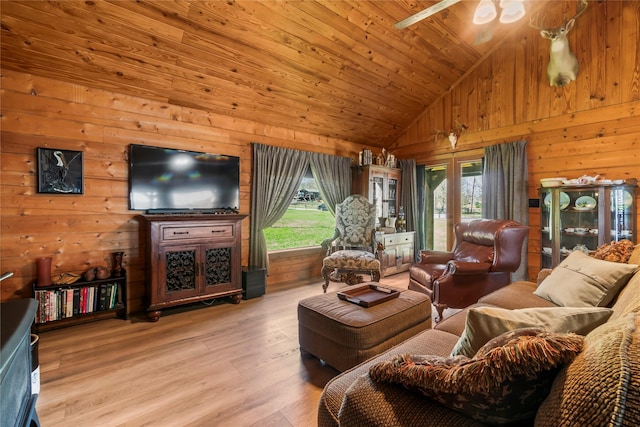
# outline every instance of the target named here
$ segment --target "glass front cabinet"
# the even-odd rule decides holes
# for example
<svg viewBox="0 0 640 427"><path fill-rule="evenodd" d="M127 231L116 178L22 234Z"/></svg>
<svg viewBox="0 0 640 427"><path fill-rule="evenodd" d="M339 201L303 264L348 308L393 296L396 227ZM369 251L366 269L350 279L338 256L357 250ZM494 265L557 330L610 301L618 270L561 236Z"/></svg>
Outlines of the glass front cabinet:
<svg viewBox="0 0 640 427"><path fill-rule="evenodd" d="M637 243L635 190L637 185L581 185L540 188L541 222L541 268L552 268L559 264L568 254L575 250L592 253L602 244L627 239Z"/></svg>

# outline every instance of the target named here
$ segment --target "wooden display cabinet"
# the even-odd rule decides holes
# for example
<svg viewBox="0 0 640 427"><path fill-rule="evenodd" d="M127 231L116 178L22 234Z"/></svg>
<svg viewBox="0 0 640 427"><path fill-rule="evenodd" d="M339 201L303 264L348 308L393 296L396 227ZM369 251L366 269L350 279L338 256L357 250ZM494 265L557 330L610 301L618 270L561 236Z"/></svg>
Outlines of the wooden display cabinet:
<svg viewBox="0 0 640 427"><path fill-rule="evenodd" d="M375 165L352 167L352 193L363 195L376 205L376 222L378 229L385 229L387 224L380 224L380 218L397 217L400 211L401 169ZM414 261L415 254L414 250L415 232L403 232L401 233L377 233L376 238L380 248L377 255L381 263L382 274L387 276L408 270L410 266Z"/></svg>
<svg viewBox="0 0 640 427"><path fill-rule="evenodd" d="M150 320L157 321L161 315L162 309L195 302L225 297L230 297L233 303L239 303L242 297L241 262L241 221L247 215L229 214L213 214L209 215L144 215L146 226L146 294L148 304L147 313Z"/></svg>
<svg viewBox="0 0 640 427"><path fill-rule="evenodd" d="M352 193L363 195L368 198L370 202L376 204L376 217L379 218L397 217L399 212L401 183L401 170L396 168L389 168L384 166L370 165L357 167L352 168Z"/></svg>
<svg viewBox="0 0 640 427"><path fill-rule="evenodd" d="M580 250L586 253L593 253L601 244L627 239L637 243L636 214L635 192L637 187L635 183L618 185L580 185L553 187L544 187L539 189L541 200L541 268L554 268L570 253L575 250Z"/></svg>

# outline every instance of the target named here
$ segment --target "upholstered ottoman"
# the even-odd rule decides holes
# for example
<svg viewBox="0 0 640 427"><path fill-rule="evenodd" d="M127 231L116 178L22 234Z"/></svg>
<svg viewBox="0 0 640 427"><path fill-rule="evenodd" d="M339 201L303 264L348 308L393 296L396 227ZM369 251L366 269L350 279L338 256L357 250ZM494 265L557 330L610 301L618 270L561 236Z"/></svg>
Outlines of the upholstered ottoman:
<svg viewBox="0 0 640 427"><path fill-rule="evenodd" d="M431 301L424 293L399 288L400 293L398 297L371 307L365 308L353 303L339 299L336 292L318 295L300 301L298 305L299 339L302 356L313 355L339 371L344 371L399 343L420 332L431 327Z"/></svg>

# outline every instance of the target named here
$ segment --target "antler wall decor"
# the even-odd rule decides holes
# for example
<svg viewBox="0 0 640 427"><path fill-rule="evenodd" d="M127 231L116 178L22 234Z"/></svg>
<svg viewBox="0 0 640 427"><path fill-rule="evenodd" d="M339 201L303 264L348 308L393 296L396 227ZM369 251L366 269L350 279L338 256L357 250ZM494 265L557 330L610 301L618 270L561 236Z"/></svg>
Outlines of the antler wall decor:
<svg viewBox="0 0 640 427"><path fill-rule="evenodd" d="M578 0L577 10L575 15L560 26L555 28L544 28L544 22L537 24L538 18L538 13L530 19L529 26L539 30L542 37L550 40L550 58L547 71L550 86L562 87L566 85L571 81L576 80L579 66L577 58L570 49L567 33L573 28L575 21L586 9L588 4L586 0Z"/></svg>
<svg viewBox="0 0 640 427"><path fill-rule="evenodd" d="M433 137L436 144L440 136L447 137L450 143L452 149L455 149L458 139L469 127L456 121L456 126L448 132L438 129L434 129Z"/></svg>

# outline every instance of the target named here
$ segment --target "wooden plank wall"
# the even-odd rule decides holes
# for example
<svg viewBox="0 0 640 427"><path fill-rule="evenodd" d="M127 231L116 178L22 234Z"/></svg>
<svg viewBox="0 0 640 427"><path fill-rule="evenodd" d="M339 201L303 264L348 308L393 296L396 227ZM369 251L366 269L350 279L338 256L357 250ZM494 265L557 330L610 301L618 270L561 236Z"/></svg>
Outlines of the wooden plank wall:
<svg viewBox="0 0 640 427"><path fill-rule="evenodd" d="M130 309L141 310L144 291L144 243L140 241L139 212L128 210L128 145L134 143L233 155L241 157L241 190L240 213L250 212L251 142L353 157L363 146L348 142L235 119L149 100L81 86L2 69L1 198L1 219L0 270L14 272L14 276L2 283L1 301L31 295L31 284L36 277L35 259L42 256L53 256L52 274L71 272L80 273L91 266L112 265L112 252L125 251L124 264L129 275ZM35 147L43 147L82 151L84 155L84 195L37 194ZM320 275L321 258L316 252L308 257L276 257L267 286ZM243 221L242 265L247 265L249 241L249 218Z"/></svg>
<svg viewBox="0 0 640 427"><path fill-rule="evenodd" d="M492 145L523 139L528 140L529 198L537 198L540 178L562 176L574 178L584 175L600 175L610 179L640 178L640 26L640 2L589 2L589 11L579 18L575 28L569 33L570 43L579 60L580 68L577 80L564 88L551 88L546 75L550 42L541 38L535 30L526 27L470 73L444 96L428 108L405 132L392 151L400 158L416 158L418 164L431 164ZM530 211L529 276L535 277L540 267L540 210L533 207ZM459 123L468 127L453 150L444 136L434 137L436 129L450 131ZM640 192L636 192L636 201L640 203Z"/></svg>

